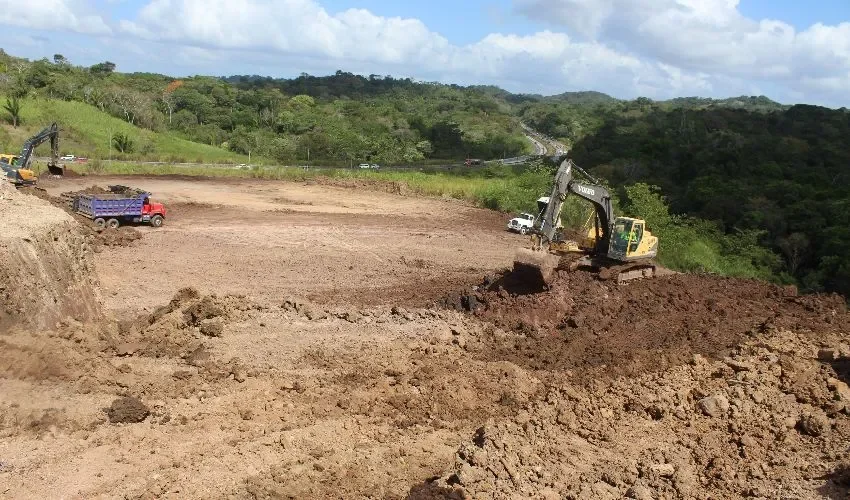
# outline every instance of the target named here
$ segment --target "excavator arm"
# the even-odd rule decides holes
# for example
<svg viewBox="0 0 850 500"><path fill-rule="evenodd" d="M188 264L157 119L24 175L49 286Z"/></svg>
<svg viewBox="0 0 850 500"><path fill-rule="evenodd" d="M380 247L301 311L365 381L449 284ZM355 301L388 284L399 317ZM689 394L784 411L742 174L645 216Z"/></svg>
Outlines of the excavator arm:
<svg viewBox="0 0 850 500"><path fill-rule="evenodd" d="M610 194L607 189L597 184L599 182L567 158L561 164L556 172L549 201L539 219L535 221L532 231L539 239L539 246L543 246L554 240L557 227L557 221L567 196L573 194L589 202L593 205L596 215L596 252L605 252L609 245L613 214ZM591 180L595 184L588 184L579 182L574 179L573 170L578 171Z"/></svg>
<svg viewBox="0 0 850 500"><path fill-rule="evenodd" d="M30 170L30 166L32 161L34 150L40 145L49 140L51 145L51 156L48 162L48 169L51 174L56 175L63 175L64 169L58 164L59 154L59 129L57 124L53 123L34 136L27 140L23 146L17 164L18 168Z"/></svg>

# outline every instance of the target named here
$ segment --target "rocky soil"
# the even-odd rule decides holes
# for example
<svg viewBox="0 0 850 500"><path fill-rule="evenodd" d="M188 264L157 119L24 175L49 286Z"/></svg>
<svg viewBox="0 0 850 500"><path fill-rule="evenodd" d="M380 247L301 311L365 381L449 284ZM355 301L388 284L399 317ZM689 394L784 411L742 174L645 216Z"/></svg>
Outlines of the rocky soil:
<svg viewBox="0 0 850 500"><path fill-rule="evenodd" d="M239 207L221 211L186 199L167 228L146 231L133 248L97 246L75 219L52 204L14 191L0 191L0 287L6 311L0 317L0 494L13 498L483 498L846 498L850 489L850 317L843 297L798 295L794 290L748 280L682 274L616 286L584 273L560 273L550 291L531 293L504 272L450 295L462 278L497 267L504 254L464 254L464 240L478 229L481 238L508 247L513 237L482 228L491 219L468 208L461 218L437 202L354 189L349 199L340 187L321 197L321 186L251 185L238 192L223 181L205 186L183 182L161 185L178 193L203 193ZM156 262L127 265L139 252L169 254ZM434 218L448 214L460 227L455 234ZM116 282L110 289L96 283L94 271ZM112 307L100 308L100 289L105 289ZM290 214L273 212L284 197ZM399 214L424 209L414 220ZM398 212L375 218L375 210Z"/></svg>

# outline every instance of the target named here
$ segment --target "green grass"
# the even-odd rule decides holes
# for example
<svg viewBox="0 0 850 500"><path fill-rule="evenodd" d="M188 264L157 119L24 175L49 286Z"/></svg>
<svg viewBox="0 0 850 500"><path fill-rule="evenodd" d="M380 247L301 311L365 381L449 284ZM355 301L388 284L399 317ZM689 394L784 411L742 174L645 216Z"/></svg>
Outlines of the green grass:
<svg viewBox="0 0 850 500"><path fill-rule="evenodd" d="M26 139L54 121L58 123L60 130L60 154L71 154L93 158L108 158L110 154L110 134L123 133L128 135L134 143L133 153L119 154L112 146L111 151L112 158L122 158L139 161L155 161L213 163L248 163L247 157L217 147L185 140L170 132L155 132L139 128L103 112L93 106L78 102L38 99L23 99L22 104L22 124L16 129L4 124L0 136L0 145L7 152L17 152ZM38 150L40 155L47 154L49 146L45 145ZM0 102L5 102L5 97L0 95Z"/></svg>

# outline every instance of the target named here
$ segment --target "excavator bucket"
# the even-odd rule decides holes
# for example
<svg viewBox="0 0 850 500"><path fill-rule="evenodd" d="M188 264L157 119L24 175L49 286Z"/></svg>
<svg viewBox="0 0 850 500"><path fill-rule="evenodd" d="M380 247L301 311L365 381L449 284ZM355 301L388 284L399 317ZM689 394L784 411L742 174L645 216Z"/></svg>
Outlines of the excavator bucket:
<svg viewBox="0 0 850 500"><path fill-rule="evenodd" d="M48 163L47 167L50 174L56 176L64 176L64 165L55 164L51 163Z"/></svg>
<svg viewBox="0 0 850 500"><path fill-rule="evenodd" d="M558 266L561 257L551 254L547 251L537 251L529 249L519 249L515 256L512 274L518 279L532 287L538 287L542 288L550 284L555 270Z"/></svg>

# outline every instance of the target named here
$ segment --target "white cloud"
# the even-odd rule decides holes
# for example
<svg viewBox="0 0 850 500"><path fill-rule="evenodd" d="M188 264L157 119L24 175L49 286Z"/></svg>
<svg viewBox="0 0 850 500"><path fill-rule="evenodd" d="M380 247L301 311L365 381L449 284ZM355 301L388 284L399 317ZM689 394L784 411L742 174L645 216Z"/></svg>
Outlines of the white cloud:
<svg viewBox="0 0 850 500"><path fill-rule="evenodd" d="M273 75L342 70L362 73L409 75L415 78L467 84L497 84L515 92L558 93L569 90L598 90L622 97L666 98L684 95L721 96L751 94L765 88L771 97L836 105L847 104L846 89L850 83L850 23L831 25L817 24L799 32L786 23L769 19L753 20L741 14L738 0L514 0L515 10L549 25L550 29L527 35L492 33L467 45L454 44L416 19L379 16L358 7L331 14L314 0L148 0L132 18L119 21L110 47L128 54L127 45L142 51L150 66L169 59L172 67L227 73L241 70ZM113 30L86 0L0 0L0 23L34 28L107 35ZM165 50L169 57L154 57L158 47ZM121 66L142 64L135 58Z"/></svg>
<svg viewBox="0 0 850 500"><path fill-rule="evenodd" d="M245 0L238 2L227 0L153 0L142 9L135 21L122 20L120 24L123 31L148 39L173 41L229 49L275 50L284 53L309 54L339 59L380 61L390 63L402 63L412 56L441 55L450 47L448 41L429 30L419 20L380 17L362 9L350 9L336 15L331 15L312 0Z"/></svg>
<svg viewBox="0 0 850 500"><path fill-rule="evenodd" d="M384 74L411 74L420 78L467 83L500 83L514 90L563 92L572 89L599 89L625 96L667 97L671 91L711 89L703 75L646 61L595 41L577 42L564 33L544 31L525 36L493 33L472 44L462 46L451 44L444 36L429 30L420 20L377 16L364 9L351 9L331 15L314 0L153 0L140 10L136 19L120 21L121 29L126 33L149 40L191 45L208 50L219 50L220 58L242 57L245 52L272 53L288 58L312 57L323 61L329 69L364 70Z"/></svg>
<svg viewBox="0 0 850 500"><path fill-rule="evenodd" d="M86 3L78 0L0 0L0 24L45 30L56 29L94 35L109 35L112 31L101 16L90 12L89 7Z"/></svg>
<svg viewBox="0 0 850 500"><path fill-rule="evenodd" d="M684 71L708 74L714 79L726 78L772 82L790 88L837 91L850 74L850 23L846 22L833 26L817 24L798 32L793 26L781 21L770 19L755 20L744 16L739 9L739 0L514 0L515 8L526 16L553 25L573 30L591 41L599 41L637 55L643 60L654 61Z"/></svg>

